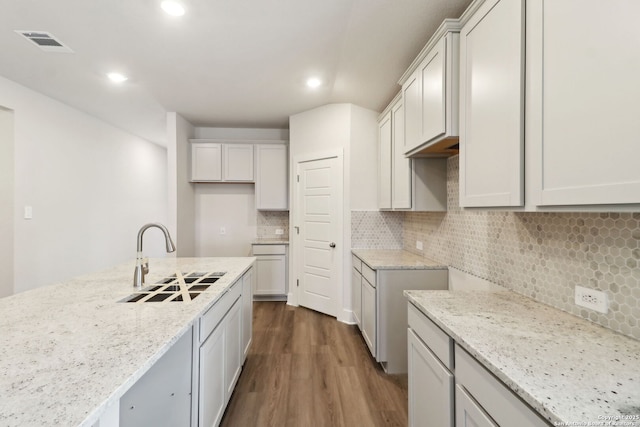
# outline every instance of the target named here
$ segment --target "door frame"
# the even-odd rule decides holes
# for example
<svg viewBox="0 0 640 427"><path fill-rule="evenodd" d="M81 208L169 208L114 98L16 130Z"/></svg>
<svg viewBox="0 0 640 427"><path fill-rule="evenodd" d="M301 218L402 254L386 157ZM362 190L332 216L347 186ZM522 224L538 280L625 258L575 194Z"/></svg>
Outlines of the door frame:
<svg viewBox="0 0 640 427"><path fill-rule="evenodd" d="M296 232L301 223L301 205L299 183L298 179L300 164L325 159L336 158L336 172L339 180L336 186L337 192L336 196L338 211L336 228L338 231L335 261L339 264L336 267L336 278L335 309L336 317L340 318L343 306L344 272L345 243L344 224L344 200L345 190L344 185L345 181L344 172L344 157L342 147L325 151L308 153L294 156L292 164L291 185L292 200L290 216L290 239L289 282L288 305L299 306L299 293L298 280L302 274L303 266L301 261L303 248L300 234Z"/></svg>

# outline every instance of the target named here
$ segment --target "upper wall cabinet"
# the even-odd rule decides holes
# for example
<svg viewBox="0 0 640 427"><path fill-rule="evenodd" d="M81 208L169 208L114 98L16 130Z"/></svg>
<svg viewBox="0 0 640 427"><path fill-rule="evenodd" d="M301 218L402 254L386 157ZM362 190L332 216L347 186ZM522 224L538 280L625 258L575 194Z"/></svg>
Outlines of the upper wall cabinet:
<svg viewBox="0 0 640 427"><path fill-rule="evenodd" d="M256 144L256 210L288 210L288 171L289 167L288 156L288 148L286 144L281 143L279 144Z"/></svg>
<svg viewBox="0 0 640 427"><path fill-rule="evenodd" d="M445 158L407 158L404 154L404 115L403 100L400 93L380 116L378 126L379 132L378 205L381 210L446 211L447 207L446 177L447 171Z"/></svg>
<svg viewBox="0 0 640 427"><path fill-rule="evenodd" d="M532 101L527 106L527 144L534 147L532 168L535 172L534 204L538 206L611 205L640 204L640 143L637 138L640 133L640 82L640 28L637 21L640 16L640 1L564 0L544 0L536 2L527 2L527 16L528 80L532 82L526 97ZM607 22L615 25L602 25Z"/></svg>
<svg viewBox="0 0 640 427"><path fill-rule="evenodd" d="M524 103L525 17L524 0L486 0L464 25L460 34L460 205L464 207L511 206L524 206Z"/></svg>
<svg viewBox="0 0 640 427"><path fill-rule="evenodd" d="M459 27L456 20L446 20L401 79L404 114L404 153L408 156L439 154L457 154L458 132L458 93Z"/></svg>
<svg viewBox="0 0 640 427"><path fill-rule="evenodd" d="M190 140L191 144L191 182L254 182L254 145L243 143L225 143L202 140Z"/></svg>

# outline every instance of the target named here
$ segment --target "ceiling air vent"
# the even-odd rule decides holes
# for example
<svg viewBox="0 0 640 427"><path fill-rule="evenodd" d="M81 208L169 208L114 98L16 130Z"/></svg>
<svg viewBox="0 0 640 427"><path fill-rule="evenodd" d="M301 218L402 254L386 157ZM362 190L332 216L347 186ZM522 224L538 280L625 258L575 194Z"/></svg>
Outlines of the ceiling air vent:
<svg viewBox="0 0 640 427"><path fill-rule="evenodd" d="M35 44L41 49L48 52L73 53L71 49L58 40L51 34L46 32L40 31L24 31L16 30L17 33L21 35Z"/></svg>

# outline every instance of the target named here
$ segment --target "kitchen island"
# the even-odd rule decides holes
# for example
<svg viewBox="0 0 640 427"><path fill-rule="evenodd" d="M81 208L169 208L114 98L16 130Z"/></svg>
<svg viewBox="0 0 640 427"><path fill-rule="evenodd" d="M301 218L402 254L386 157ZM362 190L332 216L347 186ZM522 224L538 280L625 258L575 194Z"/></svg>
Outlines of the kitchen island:
<svg viewBox="0 0 640 427"><path fill-rule="evenodd" d="M122 396L182 337L196 328L199 320L233 286L251 270L255 257L242 258L179 258L151 259L146 283L151 284L178 272L224 272L223 276L190 302L164 302L130 303L118 302L132 294L133 261L105 271L76 278L63 283L33 290L0 299L0 425L7 427L41 426L45 425L92 426L119 401Z"/></svg>
<svg viewBox="0 0 640 427"><path fill-rule="evenodd" d="M548 425L640 426L640 342L513 292L467 291L407 291L410 314L409 319L410 335L415 332L452 375L456 383L456 417L460 416L458 397L469 392L480 406L494 406L498 413L508 406L505 402L490 398L492 391L480 383L486 380L492 383L493 390L502 387L528 407ZM499 421L499 415L492 414L490 407L485 407L486 412L500 425L517 425ZM461 384L460 374L473 377L469 385ZM480 367L474 373L468 369L472 364ZM433 348L423 337L432 337ZM541 425L534 421L531 425Z"/></svg>

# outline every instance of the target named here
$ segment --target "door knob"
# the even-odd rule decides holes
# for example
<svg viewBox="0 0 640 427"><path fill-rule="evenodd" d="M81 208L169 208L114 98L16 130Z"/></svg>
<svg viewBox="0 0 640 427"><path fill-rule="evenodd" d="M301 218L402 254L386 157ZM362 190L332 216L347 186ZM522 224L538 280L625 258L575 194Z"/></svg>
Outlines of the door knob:
<svg viewBox="0 0 640 427"><path fill-rule="evenodd" d="M336 246L337 245L333 242L332 242L328 245L332 248L335 248Z"/></svg>

